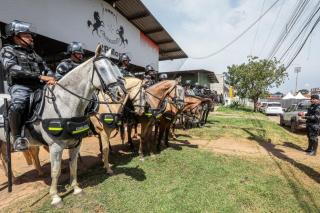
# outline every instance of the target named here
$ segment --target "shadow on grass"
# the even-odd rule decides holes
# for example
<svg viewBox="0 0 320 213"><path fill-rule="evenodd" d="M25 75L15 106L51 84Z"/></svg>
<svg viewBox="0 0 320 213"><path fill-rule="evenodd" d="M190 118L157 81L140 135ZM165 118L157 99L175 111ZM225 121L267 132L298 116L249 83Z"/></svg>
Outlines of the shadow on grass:
<svg viewBox="0 0 320 213"><path fill-rule="evenodd" d="M290 148L295 149L299 151L304 151L301 147L291 142L285 142L284 141L283 146Z"/></svg>
<svg viewBox="0 0 320 213"><path fill-rule="evenodd" d="M254 133L248 129L244 128L242 129L250 135L250 139L254 140L270 154L270 155L287 162L301 171L316 182L320 184L320 173L312 168L293 159L286 155L282 150L277 148L270 140L266 140L264 132L260 135ZM278 167L282 174L285 178L301 208L308 212L312 212L314 208L319 209L315 201L309 191L306 190L292 171L288 170L291 172L286 171L278 161L274 160L275 163ZM256 120L254 125L262 126L260 121ZM295 145L293 147L297 148L297 149L301 148ZM305 197L308 197L307 201ZM290 146L288 142L287 145ZM302 188L301 190L298 188Z"/></svg>

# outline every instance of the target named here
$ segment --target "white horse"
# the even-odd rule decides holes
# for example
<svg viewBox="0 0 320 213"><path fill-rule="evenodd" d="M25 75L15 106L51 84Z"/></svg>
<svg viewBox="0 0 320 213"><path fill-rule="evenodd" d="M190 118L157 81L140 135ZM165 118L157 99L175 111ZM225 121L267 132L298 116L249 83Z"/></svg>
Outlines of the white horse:
<svg viewBox="0 0 320 213"><path fill-rule="evenodd" d="M61 170L61 162L63 150L69 147L70 165L70 183L74 190L73 195L83 195L83 190L78 186L77 175L77 159L80 147L79 138L58 139L49 133L45 128L44 120L49 119L54 119L77 118L84 117L85 110L95 90L100 90L109 91L110 96L122 96L123 92L118 83L117 75L119 70L111 63L104 54L102 46L98 45L95 56L80 65L65 76L53 87L49 86L50 92L47 89L41 118L31 124L36 133L42 137L44 141L48 144L50 153L52 184L51 182L50 193L52 200L51 205L58 207L62 206L63 202L57 191L57 185ZM31 146L37 146L44 145L35 136L35 134L31 134L28 128L26 128L25 134L29 141ZM3 128L0 135L0 140L5 141L5 137ZM72 132L77 133L90 127L83 126L82 128Z"/></svg>

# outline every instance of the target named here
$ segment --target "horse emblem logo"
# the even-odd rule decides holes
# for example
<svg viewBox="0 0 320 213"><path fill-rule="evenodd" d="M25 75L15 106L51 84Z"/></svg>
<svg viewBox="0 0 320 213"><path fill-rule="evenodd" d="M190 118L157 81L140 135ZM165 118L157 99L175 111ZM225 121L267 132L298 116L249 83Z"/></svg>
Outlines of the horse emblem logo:
<svg viewBox="0 0 320 213"><path fill-rule="evenodd" d="M123 26L120 26L118 30L117 31L118 36L119 34L120 42L120 46L124 45L124 47L127 43L128 45L128 39L124 38L124 30Z"/></svg>
<svg viewBox="0 0 320 213"><path fill-rule="evenodd" d="M104 22L102 21L101 20L99 13L100 12L95 11L93 16L95 21L93 24L90 19L89 21L88 19L87 24L87 25L89 29L92 25L93 30L92 28L92 35L95 31L100 38L99 32L99 28L104 27Z"/></svg>
<svg viewBox="0 0 320 213"><path fill-rule="evenodd" d="M116 13L111 10L113 9L104 8L102 5L102 13L97 12L99 11L94 11L93 15L94 21L93 21L89 19L87 22L87 27L92 30L92 34L93 36L95 32L100 39L100 37L102 38L107 42L114 45L118 45L121 47L126 47L129 43L128 39L125 35L125 27L122 25L118 23L118 17ZM105 21L106 23L103 22Z"/></svg>

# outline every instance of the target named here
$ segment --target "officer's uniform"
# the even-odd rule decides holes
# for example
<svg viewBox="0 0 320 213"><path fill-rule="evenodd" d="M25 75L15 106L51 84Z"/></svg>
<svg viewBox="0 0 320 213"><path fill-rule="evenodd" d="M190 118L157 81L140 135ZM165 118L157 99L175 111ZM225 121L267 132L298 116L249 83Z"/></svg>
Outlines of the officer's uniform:
<svg viewBox="0 0 320 213"><path fill-rule="evenodd" d="M1 49L0 54L0 60L6 73L9 87L9 92L11 96L11 103L9 111L10 123L11 131L14 137L20 137L22 127L26 119L28 112L28 108L30 101L30 97L33 92L38 89L42 88L46 84L40 80L39 75L52 75L52 71L48 67L41 57L35 53L32 49L27 49L17 45L7 45Z"/></svg>
<svg viewBox="0 0 320 213"><path fill-rule="evenodd" d="M144 79L145 83L144 85L145 87L149 87L157 83L156 79L157 73L151 65L147 65L145 69L146 69Z"/></svg>
<svg viewBox="0 0 320 213"><path fill-rule="evenodd" d="M316 153L318 145L318 138L320 127L319 122L320 124L320 105L316 104L312 104L308 109L307 114L305 114L306 122L307 133L309 144L307 151L308 152L314 152L314 154Z"/></svg>
<svg viewBox="0 0 320 213"><path fill-rule="evenodd" d="M55 77L58 81L60 79L70 71L75 68L79 65L81 64L79 63L77 63L72 60L69 58L64 60L58 65L56 69Z"/></svg>
<svg viewBox="0 0 320 213"><path fill-rule="evenodd" d="M120 71L124 78L125 77L135 77L133 73L130 72L126 66L121 66L120 69Z"/></svg>

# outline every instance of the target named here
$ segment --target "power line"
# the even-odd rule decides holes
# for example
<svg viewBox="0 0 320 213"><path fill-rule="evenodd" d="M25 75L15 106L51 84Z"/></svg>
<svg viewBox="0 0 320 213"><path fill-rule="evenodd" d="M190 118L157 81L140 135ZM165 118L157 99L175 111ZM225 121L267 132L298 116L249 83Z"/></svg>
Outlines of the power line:
<svg viewBox="0 0 320 213"><path fill-rule="evenodd" d="M255 45L257 37L259 31L260 23L262 22L259 22L257 26L256 32L254 38L251 49L251 54L252 56L255 48ZM264 9L266 0L264 0L261 8L260 17Z"/></svg>
<svg viewBox="0 0 320 213"><path fill-rule="evenodd" d="M290 33L297 22L301 16L309 2L309 0L305 0L303 1L299 1L289 20L285 26L277 42L275 43L273 48L269 55L268 59L270 59L277 53L287 37Z"/></svg>
<svg viewBox="0 0 320 213"><path fill-rule="evenodd" d="M300 31L293 41L290 45L285 51L282 55L279 60L282 60L284 57L296 42L303 32L305 32L305 31L312 21L312 20L319 11L320 9L319 4L320 6L320 2L319 1L316 7L317 7L314 12L313 10L311 15Z"/></svg>
<svg viewBox="0 0 320 213"><path fill-rule="evenodd" d="M224 46L218 50L212 53L205 56L199 57L190 57L188 58L195 59L204 59L209 58L220 53L233 44L238 40L245 34L253 27L269 12L280 0L276 0L271 6L248 27L241 33L235 38Z"/></svg>
<svg viewBox="0 0 320 213"><path fill-rule="evenodd" d="M275 19L272 25L271 30L270 30L268 35L259 53L260 56L262 52L265 48L265 47L269 40L276 24L276 22L277 22L283 7L285 1L282 1L281 7L280 7Z"/></svg>
<svg viewBox="0 0 320 213"><path fill-rule="evenodd" d="M308 39L318 24L320 20L320 15L315 22L313 26L307 36L302 44L296 53L287 65L286 68L287 70L293 62L300 53L303 48L305 45Z"/></svg>

